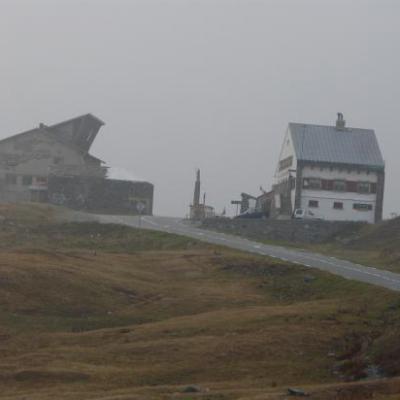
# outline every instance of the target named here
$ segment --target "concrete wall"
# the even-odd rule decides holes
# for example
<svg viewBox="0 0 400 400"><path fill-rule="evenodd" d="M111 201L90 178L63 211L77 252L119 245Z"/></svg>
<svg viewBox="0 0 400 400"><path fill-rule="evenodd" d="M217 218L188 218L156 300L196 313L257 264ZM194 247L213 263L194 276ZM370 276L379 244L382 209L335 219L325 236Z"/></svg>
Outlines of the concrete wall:
<svg viewBox="0 0 400 400"><path fill-rule="evenodd" d="M82 154L73 148L58 141L53 134L49 133L44 129L38 128L27 133L15 136L9 139L0 142L0 201L6 202L25 201L31 200L31 194L32 190L45 190L47 185L47 177L52 171L56 170L60 173L69 172L72 168L76 174L83 171L88 167ZM99 165L89 167L98 172L100 171ZM15 177L15 182L10 182L10 177ZM31 177L31 184L29 181Z"/></svg>
<svg viewBox="0 0 400 400"><path fill-rule="evenodd" d="M84 165L84 161L82 155L77 151L59 142L49 134L39 130L23 135L19 136L0 143L0 172L14 172L18 174L29 173L36 175L47 175L51 165L67 164L78 165Z"/></svg>

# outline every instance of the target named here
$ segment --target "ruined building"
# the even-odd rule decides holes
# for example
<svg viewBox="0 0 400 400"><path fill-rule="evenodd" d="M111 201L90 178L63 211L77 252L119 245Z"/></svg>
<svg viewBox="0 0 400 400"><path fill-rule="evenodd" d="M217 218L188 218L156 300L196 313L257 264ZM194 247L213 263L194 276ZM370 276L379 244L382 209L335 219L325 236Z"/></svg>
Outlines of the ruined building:
<svg viewBox="0 0 400 400"><path fill-rule="evenodd" d="M0 140L0 202L18 202L22 201L47 202L90 211L151 214L153 205L153 184L146 182L138 182L107 179L107 168L104 162L89 153L90 148L104 122L91 114L87 114L50 126L40 124L37 128Z"/></svg>

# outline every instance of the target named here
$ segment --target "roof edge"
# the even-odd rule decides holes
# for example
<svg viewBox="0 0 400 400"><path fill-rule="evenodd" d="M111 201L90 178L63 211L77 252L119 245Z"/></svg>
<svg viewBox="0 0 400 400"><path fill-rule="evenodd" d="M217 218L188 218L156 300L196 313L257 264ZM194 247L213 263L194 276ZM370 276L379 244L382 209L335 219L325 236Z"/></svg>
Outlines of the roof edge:
<svg viewBox="0 0 400 400"><path fill-rule="evenodd" d="M51 128L76 120L82 118L88 117L93 119L97 121L100 125L101 126L105 125L105 122L91 113L88 113L80 115L79 116L68 119L49 126Z"/></svg>
<svg viewBox="0 0 400 400"><path fill-rule="evenodd" d="M66 123L67 123L80 118L89 117L95 120L99 123L100 126L104 126L105 124L106 123L99 118L90 113L88 113L72 118L68 119L52 125L45 125L46 128L51 128L49 129L55 128L60 125ZM36 131L40 131L44 129L39 125L39 126L23 131L19 133L13 134L4 138L0 139L0 143L22 136L26 134L32 133Z"/></svg>
<svg viewBox="0 0 400 400"><path fill-rule="evenodd" d="M288 123L288 127L289 129L291 125L303 126L305 127L309 126L316 127L328 128L332 128L336 130L336 126L332 125L316 124L306 123L290 122ZM371 128L363 128L349 127L345 127L345 130L340 132L353 131L363 131L374 132L375 134L375 130Z"/></svg>

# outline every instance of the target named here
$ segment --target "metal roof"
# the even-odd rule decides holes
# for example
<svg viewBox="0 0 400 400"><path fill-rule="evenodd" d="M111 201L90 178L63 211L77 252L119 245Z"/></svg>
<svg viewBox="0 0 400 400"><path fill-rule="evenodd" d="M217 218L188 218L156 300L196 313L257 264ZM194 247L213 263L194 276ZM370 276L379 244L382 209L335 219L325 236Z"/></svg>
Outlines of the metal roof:
<svg viewBox="0 0 400 400"><path fill-rule="evenodd" d="M358 165L371 167L384 168L384 161L374 131L369 129L347 128L340 130L333 126L328 126L307 124L289 123L289 129L294 145L297 160Z"/></svg>

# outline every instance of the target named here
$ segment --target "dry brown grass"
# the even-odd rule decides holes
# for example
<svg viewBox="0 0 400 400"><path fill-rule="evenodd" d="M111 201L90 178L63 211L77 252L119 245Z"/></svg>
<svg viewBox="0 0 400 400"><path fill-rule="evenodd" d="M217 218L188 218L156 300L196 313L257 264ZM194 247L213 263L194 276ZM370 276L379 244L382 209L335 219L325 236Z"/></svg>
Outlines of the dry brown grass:
<svg viewBox="0 0 400 400"><path fill-rule="evenodd" d="M109 227L109 232L103 231L96 253L82 245L97 225L65 226L58 224L38 230L41 246L33 249L30 241L0 251L0 398L13 400L88 399L119 400L146 399L240 399L244 400L283 399L286 386L304 386L317 399L364 399L367 393L375 393L377 399L393 399L400 391L398 380L369 383L335 384L361 373L366 364L383 359L391 351L393 336L399 326L399 296L388 291L304 268L224 249L211 247L173 236ZM0 234L8 238L13 226L22 229L36 223L33 217L27 224L22 217L16 225L7 225L7 231ZM197 394L181 393L188 384L199 384L205 390ZM46 238L56 230L61 238L55 248ZM147 251L129 251L130 244L146 243ZM391 363L391 373L396 374L400 365ZM118 249L118 234L124 244ZM7 219L12 222L12 211Z"/></svg>

